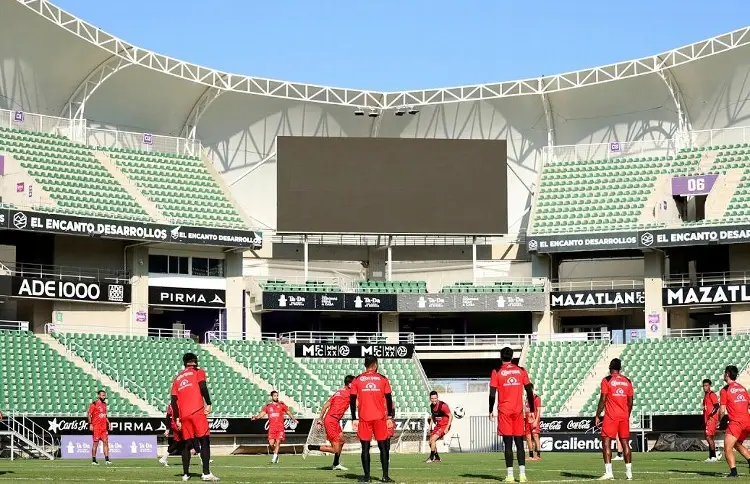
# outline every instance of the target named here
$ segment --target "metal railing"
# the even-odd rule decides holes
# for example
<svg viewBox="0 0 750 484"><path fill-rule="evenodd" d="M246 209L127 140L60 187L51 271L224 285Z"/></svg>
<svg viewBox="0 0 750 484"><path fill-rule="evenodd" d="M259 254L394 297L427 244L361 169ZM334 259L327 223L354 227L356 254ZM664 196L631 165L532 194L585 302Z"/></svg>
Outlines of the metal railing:
<svg viewBox="0 0 750 484"><path fill-rule="evenodd" d="M633 157L651 157L672 156L678 152L678 144L676 139L665 138L656 140L621 141L586 144L547 146L543 147L545 165L563 162L594 161Z"/></svg>
<svg viewBox="0 0 750 484"><path fill-rule="evenodd" d="M527 343L530 335L518 334L414 334L412 342L417 346L439 347L470 346L521 346Z"/></svg>
<svg viewBox="0 0 750 484"><path fill-rule="evenodd" d="M602 279L575 279L560 281L550 282L550 287L552 291L571 291L594 290L627 289L643 289L645 280L601 278Z"/></svg>
<svg viewBox="0 0 750 484"><path fill-rule="evenodd" d="M0 330L21 331L29 331L30 323L27 321L5 320L0 320Z"/></svg>
<svg viewBox="0 0 750 484"><path fill-rule="evenodd" d="M117 336L134 336L132 332L132 328L117 328L93 326L84 326L50 323L45 323L44 330L46 334L54 335L58 334L62 335L69 334L99 334ZM192 333L188 330L167 329L157 328L148 328L145 332L134 335L137 336L145 336L168 339L191 339Z"/></svg>
<svg viewBox="0 0 750 484"><path fill-rule="evenodd" d="M279 334L278 339L282 344L287 343L313 343L366 344L386 344L389 333L375 332L335 332L313 331L296 331L292 332ZM398 333L398 338L400 344L409 344L414 342L414 333Z"/></svg>
<svg viewBox="0 0 750 484"><path fill-rule="evenodd" d="M746 284L750 283L750 273L743 271L728 271L724 272L712 272L689 274L673 274L663 280L663 287L678 286L694 286L698 285L703 286L713 285L738 284Z"/></svg>
<svg viewBox="0 0 750 484"><path fill-rule="evenodd" d="M52 433L34 422L23 414L18 414L11 412L3 421L8 430L17 434L37 448L47 453L51 459L54 459L53 451L57 441Z"/></svg>
<svg viewBox="0 0 750 484"><path fill-rule="evenodd" d="M520 232L515 234L488 234L475 236L465 235L413 234L415 235L361 234L311 234L305 235L275 233L271 237L271 241L275 243L290 244L303 244L306 236L308 244L317 245L389 246L471 246L474 242L478 245L490 245L516 243L525 243L525 232Z"/></svg>
<svg viewBox="0 0 750 484"><path fill-rule="evenodd" d="M668 328L664 337L673 338L685 338L708 337L721 337L732 336L731 328L727 325L722 325L715 328L694 328L680 329ZM745 329L734 332L734 334L750 334L750 329Z"/></svg>
<svg viewBox="0 0 750 484"><path fill-rule="evenodd" d="M116 281L120 283L129 282L131 275L129 271L56 265L10 262L2 261L0 269L7 275L14 275L22 277L64 278L75 279L109 280Z"/></svg>
<svg viewBox="0 0 750 484"><path fill-rule="evenodd" d="M225 331L213 330L211 331L207 331L204 335L204 340L208 343L215 341L247 340L251 341L266 340L277 340L278 338L276 333L261 333L231 332Z"/></svg>
<svg viewBox="0 0 750 484"><path fill-rule="evenodd" d="M611 333L608 331L601 331L597 332L560 333L554 333L542 334L536 333L528 335L530 343L546 342L583 341L595 341L602 340L611 341Z"/></svg>
<svg viewBox="0 0 750 484"><path fill-rule="evenodd" d="M429 387L439 393L464 393L487 392L489 387L489 378L443 378L439 379L429 379Z"/></svg>
<svg viewBox="0 0 750 484"><path fill-rule="evenodd" d="M300 287L311 288L315 288L312 282L320 283L320 285L333 286L344 292L353 292L357 286L356 279L336 276L325 276L321 277L313 276L308 276L307 281L303 275L285 275L275 277L271 276L257 277L252 275L248 277L258 285L266 285L276 283L279 285L294 285ZM300 265L300 270L303 268Z"/></svg>

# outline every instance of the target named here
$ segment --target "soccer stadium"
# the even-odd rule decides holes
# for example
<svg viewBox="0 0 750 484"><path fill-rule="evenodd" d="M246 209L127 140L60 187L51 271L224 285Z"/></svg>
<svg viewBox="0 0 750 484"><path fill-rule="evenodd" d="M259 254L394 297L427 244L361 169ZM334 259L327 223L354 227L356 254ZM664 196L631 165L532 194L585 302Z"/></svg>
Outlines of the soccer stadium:
<svg viewBox="0 0 750 484"><path fill-rule="evenodd" d="M180 455L167 459L170 429L164 418L185 353L194 354L207 378L212 470L225 482L346 482L360 478L360 446L348 411L342 419L345 471L331 468L320 412L347 374L360 375L365 357L378 356L380 372L389 378L396 425L390 441L391 473L397 482L488 482L504 479L503 440L487 417L490 374L499 367L501 349L511 347L514 362L525 368L541 401L539 460L526 464L531 482L581 482L600 478L602 441L594 421L602 382L617 357L635 389L629 437L635 480L709 482L727 473L726 462L706 462L703 379L719 394L727 365L736 365L739 385L750 385L750 73L750 27L635 60L539 78L422 91L380 92L301 84L228 73L160 55L113 36L44 0L0 1L0 407L0 482L177 482L181 478ZM431 432L429 394L434 389L449 407L453 425L437 445L444 463L425 470ZM92 467L91 402L106 391L110 466ZM279 458L269 444L269 411L272 391L288 406ZM716 439L720 452L726 430L722 421ZM743 459L737 458L741 476L749 475ZM197 458L191 476L202 479ZM374 458L373 478L381 476Z"/></svg>

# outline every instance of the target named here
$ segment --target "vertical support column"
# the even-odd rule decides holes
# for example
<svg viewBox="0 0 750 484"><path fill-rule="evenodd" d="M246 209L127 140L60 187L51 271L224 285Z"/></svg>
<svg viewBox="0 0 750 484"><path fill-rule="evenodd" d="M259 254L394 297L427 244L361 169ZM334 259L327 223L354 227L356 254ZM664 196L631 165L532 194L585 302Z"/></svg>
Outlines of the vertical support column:
<svg viewBox="0 0 750 484"><path fill-rule="evenodd" d="M303 243L304 271L304 278L305 282L309 280L308 274L309 266L309 251L308 236L304 235Z"/></svg>
<svg viewBox="0 0 750 484"><path fill-rule="evenodd" d="M473 237L472 242L472 270L473 284L476 284L477 280L477 248L476 237Z"/></svg>
<svg viewBox="0 0 750 484"><path fill-rule="evenodd" d="M128 327L130 335L142 335L144 336L148 334L149 303L148 297L149 293L149 267L148 260L149 250L148 246L132 246L126 250L125 258L127 267L131 276L131 302Z"/></svg>
<svg viewBox="0 0 750 484"><path fill-rule="evenodd" d="M750 272L750 252L744 244L734 244L728 246L729 254L730 271L734 273L745 273ZM750 330L750 305L746 304L736 304L730 306L730 328L732 334L739 334L739 332L744 332Z"/></svg>
<svg viewBox="0 0 750 484"><path fill-rule="evenodd" d="M226 307L225 314L227 339L242 339L243 334L243 313L245 310L245 290L243 276L243 254L239 251L226 252L225 264L226 268L226 299L225 303Z"/></svg>
<svg viewBox="0 0 750 484"><path fill-rule="evenodd" d="M380 330L384 335L388 344L399 344L399 314L395 312L389 312L387 313L382 313L380 318L381 326Z"/></svg>
<svg viewBox="0 0 750 484"><path fill-rule="evenodd" d="M553 261L550 256L542 254L531 254L531 262L532 276L535 280L544 279L545 283L545 297L546 295L544 310L540 312L532 312L532 332L541 335L550 335L560 331L559 324L559 320L551 310L549 293L550 287L549 281L550 279L551 265Z"/></svg>
<svg viewBox="0 0 750 484"><path fill-rule="evenodd" d="M386 271L387 281L392 281L392 247L389 241L389 245L387 247L387 266Z"/></svg>
<svg viewBox="0 0 750 484"><path fill-rule="evenodd" d="M644 322L647 338L661 338L667 333L667 313L663 306L662 294L665 271L665 256L663 252L657 251L644 252L644 288L645 298L644 305L645 309L644 314Z"/></svg>

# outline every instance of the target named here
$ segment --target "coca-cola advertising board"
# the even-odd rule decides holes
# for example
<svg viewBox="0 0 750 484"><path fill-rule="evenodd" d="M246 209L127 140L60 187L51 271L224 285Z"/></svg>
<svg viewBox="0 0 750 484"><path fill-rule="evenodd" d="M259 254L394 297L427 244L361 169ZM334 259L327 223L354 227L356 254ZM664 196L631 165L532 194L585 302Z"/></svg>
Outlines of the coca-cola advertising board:
<svg viewBox="0 0 750 484"><path fill-rule="evenodd" d="M599 430L594 425L594 421L593 417L542 417L540 421L540 430L542 434L557 433L562 433L571 434L580 433L599 434ZM631 430L635 430L640 429L640 422L636 420L632 420L630 426Z"/></svg>

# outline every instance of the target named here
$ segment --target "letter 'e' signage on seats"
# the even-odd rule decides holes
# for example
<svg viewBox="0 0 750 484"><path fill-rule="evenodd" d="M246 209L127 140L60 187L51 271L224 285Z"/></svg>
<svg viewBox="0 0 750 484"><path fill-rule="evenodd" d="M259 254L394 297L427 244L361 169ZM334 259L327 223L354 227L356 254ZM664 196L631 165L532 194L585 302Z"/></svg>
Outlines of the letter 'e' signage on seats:
<svg viewBox="0 0 750 484"><path fill-rule="evenodd" d="M52 299L87 302L130 303L131 299L131 288L130 284L111 283L89 280L53 279L45 279L29 277L11 276L11 295L17 297Z"/></svg>

